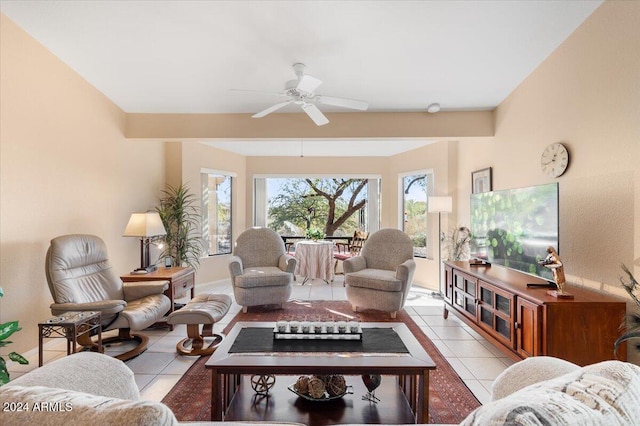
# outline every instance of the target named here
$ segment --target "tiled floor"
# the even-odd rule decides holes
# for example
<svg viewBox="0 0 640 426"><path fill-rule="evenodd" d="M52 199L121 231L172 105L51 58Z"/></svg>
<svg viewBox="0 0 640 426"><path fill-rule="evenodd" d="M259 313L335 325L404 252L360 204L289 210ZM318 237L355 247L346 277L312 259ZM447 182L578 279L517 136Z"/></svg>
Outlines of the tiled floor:
<svg viewBox="0 0 640 426"><path fill-rule="evenodd" d="M451 314L447 320L442 318L443 306L442 301L432 297L430 291L414 286L405 308L422 330L434 343L471 390L482 403L488 401L492 382L503 370L514 362L487 341ZM172 332L162 329L151 329L144 331L150 338L148 349L138 357L126 363L133 371L143 399L160 401L175 384L197 358L178 356L175 350L176 343L187 335L185 326L177 326ZM316 278L311 285L294 284L292 298L304 300L346 300L342 274L338 275L330 286L323 281ZM66 347L64 339L50 339L45 344L45 363L65 355ZM11 377L15 378L38 365L37 349L25 354L31 363L27 367L8 362ZM232 294L232 289L228 279L214 284L197 287L196 293L209 292ZM214 326L214 331L221 331L241 308L234 303L228 315L219 323Z"/></svg>

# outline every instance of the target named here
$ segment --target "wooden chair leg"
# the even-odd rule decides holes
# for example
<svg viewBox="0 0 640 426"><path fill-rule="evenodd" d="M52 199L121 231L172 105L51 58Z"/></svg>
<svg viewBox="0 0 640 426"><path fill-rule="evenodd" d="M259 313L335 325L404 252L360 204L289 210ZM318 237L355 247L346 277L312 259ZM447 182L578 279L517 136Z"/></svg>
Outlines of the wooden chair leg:
<svg viewBox="0 0 640 426"><path fill-rule="evenodd" d="M215 335L213 332L213 324L204 324L202 328L202 336L211 337Z"/></svg>
<svg viewBox="0 0 640 426"><path fill-rule="evenodd" d="M197 324L187 324L187 335L188 337L182 340L176 345L176 349L179 354L189 356L211 355L223 340L224 336L220 334L216 334L212 332L213 324L207 324L203 326L202 336L199 330L201 325ZM204 348L204 342L203 335L209 337L215 337L214 342L208 347ZM191 348L190 349L186 346L190 343Z"/></svg>

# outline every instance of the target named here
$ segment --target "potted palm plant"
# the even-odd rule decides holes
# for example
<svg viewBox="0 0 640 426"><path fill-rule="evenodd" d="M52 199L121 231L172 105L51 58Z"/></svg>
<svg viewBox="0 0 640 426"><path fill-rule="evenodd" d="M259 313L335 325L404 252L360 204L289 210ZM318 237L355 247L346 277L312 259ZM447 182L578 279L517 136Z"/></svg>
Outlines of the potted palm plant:
<svg viewBox="0 0 640 426"><path fill-rule="evenodd" d="M165 246L161 254L162 258L170 257L174 266L189 266L195 269L199 266L201 256L204 250L204 244L200 230L200 210L196 203L197 199L184 183L177 187L169 185L163 190L159 205L156 209L162 220L167 233L165 237Z"/></svg>
<svg viewBox="0 0 640 426"><path fill-rule="evenodd" d="M619 347L623 342L634 339L640 339L640 312L636 312L628 314L622 326L626 326L626 332L617 339L614 348L616 355ZM628 268L623 263L622 268L627 275L627 279L621 277L620 281L623 287L640 308L640 285ZM636 344L635 349L640 352L640 344Z"/></svg>
<svg viewBox="0 0 640 426"><path fill-rule="evenodd" d="M8 338L14 333L21 330L18 324L18 321L12 321L6 323L0 324L0 347L6 346L13 342L5 340ZM9 382L10 378L6 363L4 357L0 355L0 386ZM20 364L28 364L28 360L21 355L15 352L12 352L8 354L9 359ZM0 286L0 298L2 298L4 294L2 289Z"/></svg>

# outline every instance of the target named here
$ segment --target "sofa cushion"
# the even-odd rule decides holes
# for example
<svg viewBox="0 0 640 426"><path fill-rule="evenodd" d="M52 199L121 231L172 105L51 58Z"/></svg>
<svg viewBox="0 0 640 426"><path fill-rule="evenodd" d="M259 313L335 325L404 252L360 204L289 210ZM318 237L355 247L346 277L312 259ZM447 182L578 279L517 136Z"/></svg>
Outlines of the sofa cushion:
<svg viewBox="0 0 640 426"><path fill-rule="evenodd" d="M402 291L402 281L396 278L396 272L387 270L377 269L364 269L360 271L351 273L346 276L345 280L346 284L353 287L368 288L382 291L397 292Z"/></svg>
<svg viewBox="0 0 640 426"><path fill-rule="evenodd" d="M241 288L250 288L270 286L288 286L292 281L292 275L274 266L275 267L257 267L245 268L242 275L237 276L235 279L235 286Z"/></svg>
<svg viewBox="0 0 640 426"><path fill-rule="evenodd" d="M32 386L28 387L12 385L5 385L0 390L0 406L4 407L12 403L11 409L0 410L0 423L4 426L21 426L27 424L42 426L75 425L83 426L90 425L142 425L147 426L165 425L170 426L178 423L175 417L169 408L160 403L148 401L134 401L98 396L90 394L40 386Z"/></svg>
<svg viewBox="0 0 640 426"><path fill-rule="evenodd" d="M556 378L528 386L504 398L490 402L480 407L470 414L461 424L466 425L587 425L600 425L604 426L637 424L640 414L640 367L620 361L606 361L601 363L590 365Z"/></svg>
<svg viewBox="0 0 640 426"><path fill-rule="evenodd" d="M510 366L495 379L492 385L491 400L497 400L507 396L527 386L547 380L555 378L580 369L579 366L568 361L558 358L546 356L534 356L518 362Z"/></svg>
<svg viewBox="0 0 640 426"><path fill-rule="evenodd" d="M11 381L10 385L21 386L42 386L86 393L106 397L133 400L140 400L140 394L132 371L124 362L106 355L95 352L79 352L53 361L40 368L35 369Z"/></svg>

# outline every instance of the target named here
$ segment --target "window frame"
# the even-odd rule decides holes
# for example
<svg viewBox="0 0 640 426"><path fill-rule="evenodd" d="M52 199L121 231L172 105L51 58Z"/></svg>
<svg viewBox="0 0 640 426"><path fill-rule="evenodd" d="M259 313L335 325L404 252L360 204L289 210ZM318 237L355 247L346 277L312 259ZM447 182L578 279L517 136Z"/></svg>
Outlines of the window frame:
<svg viewBox="0 0 640 426"><path fill-rule="evenodd" d="M233 248L233 222L235 198L235 181L238 173L216 169L201 168L200 172L201 182L201 231L203 238L207 257L226 255L232 254ZM210 189L209 186L209 177L216 176L229 178L229 218L228 222L229 232L228 234L229 238L228 250L216 252L211 253L211 244L212 244L210 231L209 204L208 202ZM219 246L219 238L218 240L218 248Z"/></svg>
<svg viewBox="0 0 640 426"><path fill-rule="evenodd" d="M427 180L425 190L425 209L428 209L428 198L434 194L434 183L435 177L433 169L421 169L399 173L398 174L398 229L399 229L406 233L404 217L405 209L405 194L404 181L407 176L417 176L424 175ZM422 259L428 259L432 250L432 242L430 236L431 223L428 214L428 210L425 210L425 234L426 238L425 245L425 251L424 255L416 255L414 249L414 257Z"/></svg>

